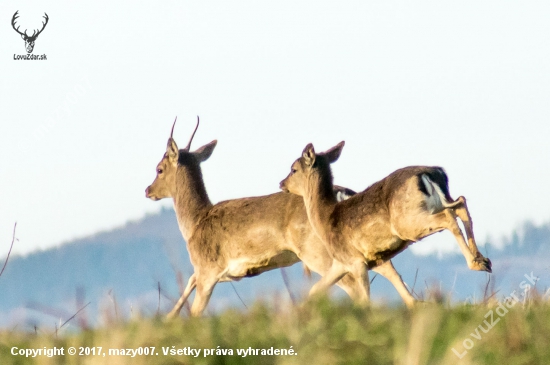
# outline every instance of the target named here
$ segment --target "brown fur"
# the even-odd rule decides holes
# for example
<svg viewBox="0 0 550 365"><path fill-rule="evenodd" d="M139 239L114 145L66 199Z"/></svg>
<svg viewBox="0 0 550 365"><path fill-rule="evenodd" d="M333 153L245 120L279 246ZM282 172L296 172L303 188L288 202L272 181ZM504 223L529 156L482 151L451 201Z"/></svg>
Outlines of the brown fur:
<svg viewBox="0 0 550 365"><path fill-rule="evenodd" d="M302 260L307 267L323 276L331 266L333 261L324 246L312 231L302 198L294 195L281 193L258 197L254 197L224 201L214 205L209 200L202 177L200 163L208 159L216 144L216 140L193 152L189 152L189 145L180 151L171 136L168 142L167 151L158 165L156 179L146 190L146 196L154 200L172 197L180 229L187 245L191 261L195 270L178 302L170 313L170 317L177 316L188 297L195 288L197 292L191 310L192 315L199 315L207 304L215 284L220 281L238 280L244 277L254 276L273 269L288 266ZM368 289L349 276L343 276L338 283L352 298L362 301L369 296ZM389 263L378 271L385 276L390 276L394 266ZM395 286L400 284L392 281Z"/></svg>
<svg viewBox="0 0 550 365"><path fill-rule="evenodd" d="M283 190L303 196L310 222L315 232L322 240L334 260L333 266L320 282L315 285L311 292L323 291L342 275L350 273L360 282L366 281L366 270L375 268L383 264L415 242L434 233L447 229L451 231L457 240L470 269L491 272L491 265L489 260L483 257L477 248L473 234L471 220L464 196L454 201L450 201L446 176L441 168L421 166L407 167L396 171L387 177L345 201L337 203L332 192L332 178L330 164L338 159L343 147L343 142L324 153L316 154L311 143L305 148L302 156L292 165L290 175L279 184ZM442 203L438 205L431 203L436 211L431 213L428 209L428 195L422 191L422 177L439 176L439 185L432 182L431 187L435 185L441 192L438 196ZM456 221L457 216L464 222L469 245L465 241L461 231Z"/></svg>

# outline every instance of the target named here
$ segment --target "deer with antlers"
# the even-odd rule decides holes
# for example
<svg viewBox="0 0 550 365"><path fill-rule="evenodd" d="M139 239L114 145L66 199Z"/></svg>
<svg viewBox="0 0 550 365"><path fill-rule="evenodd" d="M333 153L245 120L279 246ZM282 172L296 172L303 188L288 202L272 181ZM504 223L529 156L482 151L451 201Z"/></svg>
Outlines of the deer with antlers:
<svg viewBox="0 0 550 365"><path fill-rule="evenodd" d="M146 197L155 200L172 197L179 227L187 246L194 270L180 298L167 317L172 318L178 315L189 295L196 289L195 297L191 309L191 315L195 316L201 314L208 302L214 287L218 282L238 280L258 275L266 271L291 265L301 260L306 267L323 276L332 265L332 260L324 246L311 229L302 198L291 194L282 193L224 201L214 205L210 202L203 180L200 164L210 157L217 143L216 139L192 152L190 146L199 124L198 118L197 125L186 147L179 150L173 137L174 123L167 145L166 152L156 168L157 175L154 181L146 190ZM389 260L375 269L395 286L405 302L410 305L414 300ZM368 286L363 285L349 275L343 275L336 283L353 299L361 302L369 299ZM334 187L336 194L346 197L353 194L349 189Z"/></svg>
<svg viewBox="0 0 550 365"><path fill-rule="evenodd" d="M322 292L346 274L350 274L363 285L368 286L368 270L382 265L413 243L442 230L449 230L455 237L470 269L491 272L491 262L479 252L473 235L472 222L464 196L453 201L449 192L447 175L441 167L416 166L403 168L398 170L359 193L342 202L337 202L333 191L332 174L330 164L338 160L344 145L344 141L325 152L317 154L312 144L308 144L303 151L302 156L292 164L290 173L280 184L281 190L303 196L309 220L316 234L324 244L333 259L331 268L311 290L312 294ZM466 231L467 243L457 222L457 216L463 223Z"/></svg>
<svg viewBox="0 0 550 365"><path fill-rule="evenodd" d="M30 37L27 33L27 29L23 32L19 31L20 26L16 26L16 21L19 17L17 10L13 15L11 23L14 30L21 35L22 38L25 42L25 47L28 54L32 53L34 48L35 42L37 38L42 32L45 28L48 22L49 18L46 12L43 17L45 20L45 22L42 22L42 29L38 30L38 29L33 30L33 33Z"/></svg>

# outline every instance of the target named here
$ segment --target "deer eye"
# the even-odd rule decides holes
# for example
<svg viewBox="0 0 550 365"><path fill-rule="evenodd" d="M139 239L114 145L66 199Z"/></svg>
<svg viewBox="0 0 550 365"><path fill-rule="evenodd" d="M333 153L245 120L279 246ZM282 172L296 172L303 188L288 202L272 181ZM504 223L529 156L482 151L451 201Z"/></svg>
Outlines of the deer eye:
<svg viewBox="0 0 550 365"><path fill-rule="evenodd" d="M160 168L157 169L157 174L162 174L163 172L164 171Z"/></svg>
<svg viewBox="0 0 550 365"><path fill-rule="evenodd" d="M296 173L298 171L296 169L292 168L291 171L292 174Z"/></svg>

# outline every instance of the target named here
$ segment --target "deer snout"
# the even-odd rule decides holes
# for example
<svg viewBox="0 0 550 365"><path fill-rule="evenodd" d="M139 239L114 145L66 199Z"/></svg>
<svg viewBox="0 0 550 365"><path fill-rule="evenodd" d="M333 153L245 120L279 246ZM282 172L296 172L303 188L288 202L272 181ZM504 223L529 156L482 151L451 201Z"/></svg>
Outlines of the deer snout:
<svg viewBox="0 0 550 365"><path fill-rule="evenodd" d="M148 186L145 190L145 194L146 198L148 198L154 200L159 200L156 197L152 196L150 192L151 186Z"/></svg>
<svg viewBox="0 0 550 365"><path fill-rule="evenodd" d="M279 188L283 191L287 193L289 193L289 191L286 187L286 179L285 179L281 181L279 185Z"/></svg>

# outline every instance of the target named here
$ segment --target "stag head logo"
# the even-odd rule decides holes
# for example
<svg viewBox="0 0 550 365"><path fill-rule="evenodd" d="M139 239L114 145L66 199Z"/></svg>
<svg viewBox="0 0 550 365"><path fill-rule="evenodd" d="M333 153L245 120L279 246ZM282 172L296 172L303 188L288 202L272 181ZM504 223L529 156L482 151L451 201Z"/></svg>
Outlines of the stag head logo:
<svg viewBox="0 0 550 365"><path fill-rule="evenodd" d="M28 54L32 53L34 48L35 42L39 34L43 31L47 24L49 19L48 15L45 12L43 18L46 20L41 23L43 24L42 29L38 30L38 29L33 30L33 33L30 37L27 33L27 29L23 32L19 31L19 25L16 29L16 19L19 18L18 11L16 11L12 18L12 26L15 31L20 34L22 38L25 42L25 47Z"/></svg>

